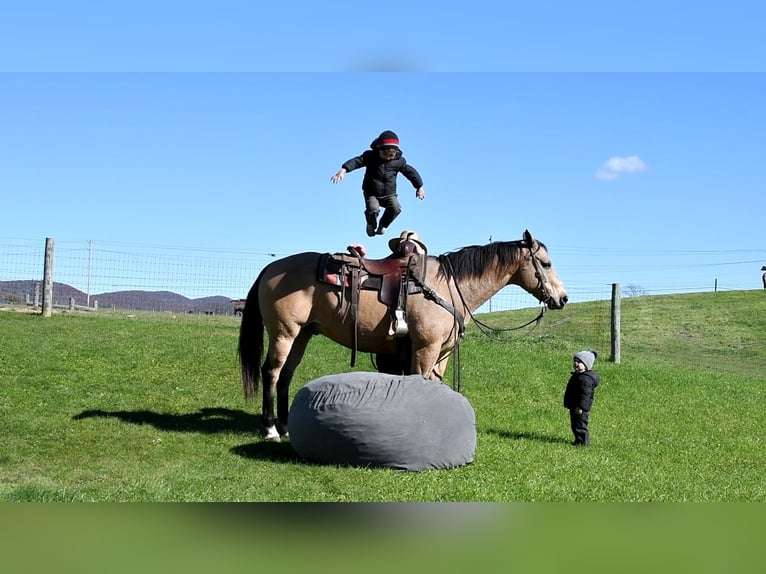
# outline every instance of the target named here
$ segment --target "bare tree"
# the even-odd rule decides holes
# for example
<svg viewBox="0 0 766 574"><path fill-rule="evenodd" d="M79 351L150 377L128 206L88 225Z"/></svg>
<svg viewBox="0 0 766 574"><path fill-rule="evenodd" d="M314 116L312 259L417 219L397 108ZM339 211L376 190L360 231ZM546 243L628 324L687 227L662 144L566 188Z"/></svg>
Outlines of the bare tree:
<svg viewBox="0 0 766 574"><path fill-rule="evenodd" d="M649 292L646 289L639 285L633 284L629 284L624 287L623 292L623 296L628 297L635 297L645 295Z"/></svg>

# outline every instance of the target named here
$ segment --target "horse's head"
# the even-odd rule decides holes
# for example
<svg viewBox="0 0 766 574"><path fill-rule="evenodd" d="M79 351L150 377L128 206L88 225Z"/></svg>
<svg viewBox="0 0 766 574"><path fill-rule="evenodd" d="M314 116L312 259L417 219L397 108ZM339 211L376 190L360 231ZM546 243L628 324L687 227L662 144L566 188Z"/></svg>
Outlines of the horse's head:
<svg viewBox="0 0 766 574"><path fill-rule="evenodd" d="M562 309L568 301L567 293L553 266L546 247L541 243L532 237L529 231L525 230L523 237L523 246L526 250L516 277L520 286L533 295L550 309Z"/></svg>

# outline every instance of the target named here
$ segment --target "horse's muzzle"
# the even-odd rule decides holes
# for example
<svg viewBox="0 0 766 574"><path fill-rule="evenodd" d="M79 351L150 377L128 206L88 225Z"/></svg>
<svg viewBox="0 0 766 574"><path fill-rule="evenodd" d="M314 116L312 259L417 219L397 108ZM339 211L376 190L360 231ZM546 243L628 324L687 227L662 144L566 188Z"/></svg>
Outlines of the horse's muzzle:
<svg viewBox="0 0 766 574"><path fill-rule="evenodd" d="M568 295L564 295L560 297L548 297L545 303L549 309L553 310L557 310L561 309L565 306L568 301Z"/></svg>

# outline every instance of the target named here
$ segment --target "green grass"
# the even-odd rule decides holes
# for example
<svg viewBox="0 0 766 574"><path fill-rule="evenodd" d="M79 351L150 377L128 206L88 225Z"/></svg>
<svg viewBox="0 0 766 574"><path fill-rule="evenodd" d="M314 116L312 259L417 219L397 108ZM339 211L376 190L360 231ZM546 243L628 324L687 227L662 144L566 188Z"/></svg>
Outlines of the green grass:
<svg viewBox="0 0 766 574"><path fill-rule="evenodd" d="M753 501L766 501L766 429L762 419L766 408L766 290L626 298L622 304L622 363L609 363L609 302L573 303L560 312L548 312L539 327L488 337L471 328L461 347L462 390L478 416L476 461L458 469L415 473L309 464L298 459L288 442L276 444L260 441L259 403L244 404L236 357L238 318L100 311L96 314L64 313L48 317L8 311L0 312L0 501ZM574 353L584 347L600 350L596 367L602 376L592 415L590 449L572 449L567 412L560 403ZM290 393L315 377L349 370L350 351L316 336L297 374ZM531 309L482 315L482 320L496 327L512 327L530 319ZM371 370L368 356L360 355L357 370ZM444 380L452 382L452 367Z"/></svg>

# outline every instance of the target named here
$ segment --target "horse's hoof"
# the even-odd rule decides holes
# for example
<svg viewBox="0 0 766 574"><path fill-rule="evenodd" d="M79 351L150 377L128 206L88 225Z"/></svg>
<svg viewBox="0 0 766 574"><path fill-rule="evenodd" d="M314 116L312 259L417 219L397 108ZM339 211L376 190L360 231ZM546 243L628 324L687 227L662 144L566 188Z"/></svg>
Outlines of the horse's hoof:
<svg viewBox="0 0 766 574"><path fill-rule="evenodd" d="M277 431L276 427L274 426L268 428L264 438L269 441L276 442L280 442L280 435Z"/></svg>

